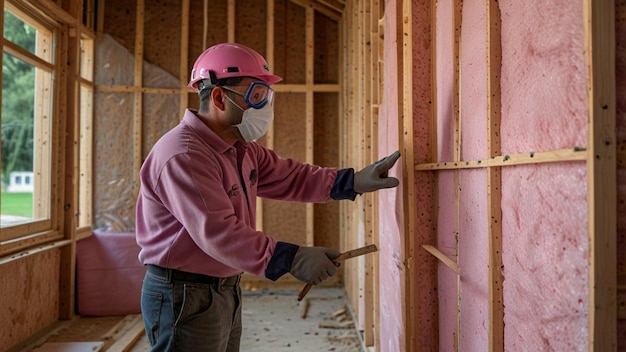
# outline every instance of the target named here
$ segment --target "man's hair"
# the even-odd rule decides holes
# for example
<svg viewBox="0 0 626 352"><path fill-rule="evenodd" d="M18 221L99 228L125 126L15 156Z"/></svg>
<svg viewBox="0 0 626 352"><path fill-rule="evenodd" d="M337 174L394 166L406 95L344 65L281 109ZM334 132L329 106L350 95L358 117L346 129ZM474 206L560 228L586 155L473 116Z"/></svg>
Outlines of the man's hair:
<svg viewBox="0 0 626 352"><path fill-rule="evenodd" d="M199 112L203 113L208 111L211 93L214 87L219 86L233 86L238 84L242 81L244 77L232 77L228 78L219 79L214 85L208 85L203 88L199 91L200 103ZM203 82L198 82L199 86L203 86Z"/></svg>

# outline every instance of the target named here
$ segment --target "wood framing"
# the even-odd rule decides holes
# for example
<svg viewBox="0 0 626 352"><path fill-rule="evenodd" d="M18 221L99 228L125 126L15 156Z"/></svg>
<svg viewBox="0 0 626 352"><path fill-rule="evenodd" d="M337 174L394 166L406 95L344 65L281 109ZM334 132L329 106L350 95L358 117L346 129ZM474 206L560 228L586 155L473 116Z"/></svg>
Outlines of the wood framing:
<svg viewBox="0 0 626 352"><path fill-rule="evenodd" d="M256 199L257 228L282 241L308 246L329 246L342 251L377 243L382 252L344 264L329 285L343 284L356 316L364 347L377 351L387 349L380 332L398 332L398 350L419 351L430 349L464 349L469 304L464 294L472 296L472 270L480 273L479 289L485 328L476 333L490 352L506 351L513 308L507 303L506 318L504 287L516 289L517 270L527 270L509 264L511 250L519 246L503 233L514 221L503 207L512 204L509 182L516 172L530 170L547 177L562 164L579 167L581 200L586 194L588 223L575 229L589 239L588 289L580 289L588 337L588 351L616 351L618 319L626 317L623 301L617 294L626 290L625 268L616 268L617 249L619 173L626 165L626 143L616 133L619 98L616 93L620 54L616 49L616 0L582 0L582 33L562 33L581 56L572 58L580 83L586 78L586 96L578 97L574 118L587 119L588 136L568 136L567 142L538 151L508 145L516 131L516 116L513 77L519 76L517 38L517 31L504 17L535 9L511 7L508 14L502 1L372 0L212 0L196 1L52 0L0 1L7 8L35 17L48 32L38 37L37 47L59 55L47 59L3 38L4 52L36 68L35 84L55 93L35 101L36 114L52 117L50 126L38 121L35 147L42 156L34 161L39 190L47 198L32 211L43 220L0 231L0 274L5 307L9 306L13 289L29 299L16 302L15 316L26 317L27 324L13 328L11 315L0 329L0 344L49 328L54 320L73 320L76 288L76 241L91 235L92 227L79 221L80 206L97 207L95 199L102 194L82 194L80 190L100 184L100 193L118 176L131 186L124 194L125 228L115 223L109 229L133 231L134 206L140 187L139 172L151 143L200 99L187 88L192 58L216 42L239 42L258 49L284 80L274 85L276 118L261 144L306 163L358 170L379 159L383 148L398 148L402 156L398 161L401 183L393 197L371 192L325 209L326 204L294 204ZM122 128L126 135L111 143L128 158L117 175L86 182L80 178L83 148L90 148L90 161L113 169L95 155L103 145L82 145L81 134L96 126L82 126L81 108L107 110L106 104L123 106L122 113L96 114L103 129ZM119 81L82 77L81 38L89 37L94 43L105 35L119 45L128 69ZM381 270L398 269L392 287L394 331L380 325L387 302L381 302ZM468 266L459 240L473 227L484 242L472 249L481 260L479 269ZM132 315L124 324L126 333L115 346L125 350L143 333L140 318ZM168 22L167 48L161 48L152 18L164 8L177 12L158 19ZM158 98L171 99L176 112L154 117L149 109ZM243 288L256 288L275 284L259 277L244 275ZM148 85L152 68L174 83ZM466 123L474 117L470 99L478 97L480 126ZM467 32L486 36L470 53ZM387 223L395 238L387 248L380 228ZM15 273L39 280L42 290L33 290ZM90 106L82 107L82 89L93 98ZM279 283L287 286L300 283L286 274ZM456 236L457 242L444 249L444 236ZM564 119L528 110L539 119ZM529 221L518 221L516 229L530 229ZM446 334L442 336L436 326L445 319ZM379 200L392 203L391 210L380 209ZM585 73L582 69L581 35L584 41ZM128 120L107 121L109 116L129 116ZM96 226L96 210L87 222ZM464 143L463 138L479 141L480 145ZM397 62L383 62L386 57L397 58ZM385 82L384 72L395 76ZM43 312L39 321L34 310ZM469 175L479 178L475 185Z"/></svg>
<svg viewBox="0 0 626 352"><path fill-rule="evenodd" d="M78 2L68 2L62 7L48 1L35 0L30 2L2 2L4 8L14 13L36 30L36 53L2 39L4 51L34 67L35 88L34 169L37 178L33 209L33 222L18 226L4 227L0 235L0 270L14 274L4 276L3 286L8 294L3 302L12 306L10 316L16 314L26 318L26 324L13 324L7 315L10 326L0 329L10 335L0 336L3 346L10 345L53 319L71 319L74 314L74 291L75 245L78 222L78 210L84 199L79 196L78 178L80 81L80 40L91 29L80 22L83 12ZM26 283L36 280L39 290L33 291Z"/></svg>
<svg viewBox="0 0 626 352"><path fill-rule="evenodd" d="M617 230L616 197L616 141L615 128L616 124L615 59L615 0L600 1L584 0L583 14L588 84L587 90L589 121L589 133L587 161L589 231L590 245L589 296L589 351L613 351L617 349L616 260L616 234Z"/></svg>
<svg viewBox="0 0 626 352"><path fill-rule="evenodd" d="M305 83L307 87L313 87L314 81L314 45L315 11L309 6L305 11L305 40L306 44L305 49ZM304 162L312 164L314 163L314 95L314 91L307 88L305 100L305 130L306 134L305 147L305 155ZM312 247L315 244L314 231L314 204L308 203L304 206L306 207L305 244Z"/></svg>
<svg viewBox="0 0 626 352"><path fill-rule="evenodd" d="M320 47L316 40L316 17L320 16L317 10L307 6L302 9L303 18L294 21L295 25L301 25L306 26L306 44L302 47L307 50L299 54L306 61L306 81L296 82L287 79L273 87L276 93L285 93L286 97L298 95L293 93L303 93L301 97L306 97L305 105L295 110L306 118L298 121L307 121L302 127L307 130L304 134L307 144L303 161L311 163L319 162L315 158L316 152L314 135L315 131L314 123L317 116L315 111L318 100L328 95L316 93L334 93L338 95L340 91L340 86L336 80L315 82L316 68L319 64L314 58L315 52ZM114 93L129 93L136 97L140 97L140 100L135 99L134 115L150 113L142 102L143 110L140 112L140 101L147 102L147 94L158 94L172 96L178 95L181 99L180 112L187 108L187 96L191 100L195 98L186 87L188 72L189 55L195 55L205 48L198 49L197 42L188 43L185 39L181 41L179 62L175 71L181 83L179 88L170 88L148 87L138 82L131 85L97 85L95 90L99 93L111 93L115 96L123 96ZM229 40L245 43L251 39L245 31L240 32L236 22L243 20L241 16L249 16L239 2L234 0L225 0L216 5L224 12L227 23L222 27L209 26L200 22L202 28L208 28L210 33L198 33L203 42L218 37L215 33L224 32L223 37ZM146 68L148 56L154 55L154 47L147 41L145 49L146 53L142 55L140 35L141 30L139 22L148 20L142 17L141 4L136 5L132 14L136 23L127 23L128 29L115 34L122 37L121 41L125 43L132 49L135 65L134 77L139 79L139 62ZM263 6L266 12L265 25L266 32L263 52L272 67L276 66L276 50L284 50L284 48L275 48L274 43L277 35L285 35L275 31L276 20L285 21L284 17L277 18L274 12L279 11L291 11L295 8L291 1L281 2L281 8L276 8L275 0L267 0ZM140 125L140 121L135 121L134 129L135 133L134 147L136 155L134 162L139 166L141 162L141 157L147 154L150 141L146 141L145 131L149 126ZM300 243L312 245L318 242L314 235L314 220L315 216L314 205L306 205L306 234L305 240ZM199 16L205 21L210 21L204 14L190 11L189 6L197 6L187 0L183 0L181 13ZM266 215L266 206L259 199L257 218L259 229L264 229L265 225L263 219ZM271 128L265 140L259 141L267 144L270 148L281 147L275 144L276 129ZM190 38L195 35L188 31L192 21L188 19L179 20L182 36L189 32ZM129 33L134 33L133 41L134 45L129 45ZM137 134L140 127L144 130L143 135ZM299 65L294 65L288 69L297 70ZM283 60L283 53L279 52L279 60ZM333 44L338 38L330 38ZM284 30L285 24L281 23L281 30ZM144 7L150 6L144 0ZM108 32L115 31L111 28L107 28ZM201 2L200 7L205 8ZM151 11L152 7L145 10ZM140 145L144 150L139 150ZM148 74L144 72L142 76ZM281 98L281 102L286 101Z"/></svg>
<svg viewBox="0 0 626 352"><path fill-rule="evenodd" d="M379 4L377 0L363 2L364 12L363 22L365 47L364 54L365 67L364 82L366 94L366 100L369 104L365 111L367 123L366 125L370 132L366 137L366 144L368 155L368 163L378 160L378 90L381 83L378 79L378 43L380 39L378 32L379 10ZM378 291L377 272L378 274L377 256L367 256L364 260L364 290L362 318L363 322L363 338L365 346L375 346L377 342L377 330L379 323L377 315ZM378 244L379 239L378 232L378 200L377 193L371 193L365 199L365 244Z"/></svg>
<svg viewBox="0 0 626 352"><path fill-rule="evenodd" d="M377 0L371 0L371 15L370 22L371 34L370 38L371 44L371 65L372 73L371 77L372 129L375 132L372 137L372 146L379 146L379 140L378 131L379 125L379 114L380 98L383 87L382 63L384 54L382 48L384 48L383 38L384 28L381 24L381 19L384 25L384 2ZM371 256L371 294L366 294L366 310L372 310L372 317L366 317L366 330L370 330L370 336L367 336L368 331L366 331L365 342L367 346L372 346L376 350L380 350L381 337L380 320L380 268L378 256ZM372 243L380 244L379 229L379 200L378 193L372 194Z"/></svg>
<svg viewBox="0 0 626 352"><path fill-rule="evenodd" d="M487 213L489 224L489 251L489 287L488 291L489 299L489 351L504 351L504 308L503 285L504 278L502 256L502 220L501 197L501 167L496 166L487 168L487 203L488 209ZM489 157L494 158L501 156L500 126L501 110L501 93L500 89L501 65L501 21L498 1L494 0L486 0L487 46L487 123L488 153Z"/></svg>
<svg viewBox="0 0 626 352"><path fill-rule="evenodd" d="M415 252L416 241L415 237L414 176L413 168L415 159L413 148L413 92L412 88L413 54L412 37L413 39L412 16L412 0L402 0L397 9L396 20L398 25L396 38L400 41L398 47L398 112L399 122L398 140L400 144L397 149L401 150L402 186L402 206L404 211L402 228L404 243L404 250L403 259L405 263L405 274L403 291L406 303L405 310L405 331L410 332L415 331L415 324L417 317L416 281ZM409 333L405 340L407 351L417 350L418 340L414 333Z"/></svg>
<svg viewBox="0 0 626 352"><path fill-rule="evenodd" d="M453 86L453 120L453 140L453 160L458 161L463 159L462 150L462 135L461 106L462 102L461 91L461 58L462 52L461 48L462 34L463 0L454 0L453 9L454 38L453 55L453 75L454 79ZM459 239L461 236L460 213L461 210L459 170L454 170L454 194L456 207L455 208L455 232L456 239L455 257L458 266L460 264L459 245ZM457 305L455 321L455 335L454 344L456 349L459 350L461 338L461 296L461 279L460 272L457 272L456 282L457 296Z"/></svg>
<svg viewBox="0 0 626 352"><path fill-rule="evenodd" d="M322 13L332 19L337 21L341 19L342 15L341 10L344 10L342 5L329 6L325 1L301 0L290 0L296 3L307 8L318 11Z"/></svg>
<svg viewBox="0 0 626 352"><path fill-rule="evenodd" d="M64 238L70 241L69 245L62 247L60 260L59 307L59 319L71 319L74 315L75 292L76 244L76 232L79 225L78 217L79 207L79 190L78 186L79 178L79 161L78 157L80 144L78 140L80 135L80 82L79 78L81 66L80 53L80 36L76 32L74 36L64 35L60 45L62 61L69 63L65 68L62 80L69 93L65 105L66 112L61 114L66 116L64 130L68 132L63 144L65 173L64 192L63 199L70 200L64 208L63 230ZM80 18L82 8L73 3L69 12L76 18ZM69 28L65 27L64 30L69 32Z"/></svg>
<svg viewBox="0 0 626 352"><path fill-rule="evenodd" d="M378 114L379 94L382 89L382 78L381 67L383 31L381 21L383 4L378 1L347 2L343 20L345 40L345 62L350 63L350 67L346 69L345 88L345 121L346 131L342 133L346 140L346 167L353 167L357 170L376 161L380 158L378 147ZM360 263L348 263L345 286L359 319L359 327L363 331L362 342L365 347L378 348L381 342L378 336L380 325L380 318L378 308L378 263L377 256L368 256ZM347 248L352 248L372 243L378 243L378 198L376 193L359 195L355 203L342 206L346 215L345 228L343 232L346 237L343 246Z"/></svg>
<svg viewBox="0 0 626 352"><path fill-rule="evenodd" d="M143 139L142 131L143 125L143 95L140 90L135 90L134 95L133 124L133 189L133 198L137 199L140 186L139 174L143 161L143 155L142 151ZM136 0L136 17L135 22L136 26L135 33L134 68L134 77L133 81L135 89L143 86L143 63L144 57L143 53L144 47L144 14L145 0Z"/></svg>
<svg viewBox="0 0 626 352"><path fill-rule="evenodd" d="M487 68L488 134L488 158L480 160L465 160L460 151L460 122L455 114L454 157L450 160L437 160L414 165L414 171L454 171L456 175L464 169L486 168L487 174L489 233L489 351L504 351L504 308L503 285L501 178L502 168L517 165L587 161L589 190L588 196L589 202L590 265L589 292L589 351L616 350L616 293L615 250L616 219L615 178L616 172L615 113L615 51L614 5L612 1L599 4L589 0L584 2L585 46L588 64L589 135L588 146L506 155L502 155L500 147L500 78L501 58L500 17L499 2L487 0L485 4L487 17ZM421 246L453 270L458 266L432 245ZM460 39L455 33L454 66L458 68ZM436 119L432 118L431 145L437 145ZM456 9L454 22L458 24L462 16ZM460 76L455 76L455 93L460 90L457 80ZM432 101L436 102L436 91L433 91ZM436 23L434 19L431 27L433 33ZM433 8L432 19L437 17ZM433 37L432 48L437 45ZM455 200L458 207L459 201L458 195ZM455 113L459 109L455 102ZM433 68L433 78L437 74ZM455 25L455 31L461 30ZM455 184L459 181L455 175Z"/></svg>
<svg viewBox="0 0 626 352"><path fill-rule="evenodd" d="M190 25L189 20L190 5L189 0L182 0L181 5L182 6L181 13L182 13L181 20L181 34L180 57L180 64L179 73L180 87L179 96L180 98L179 115L183 117L184 112L188 105L189 95L187 89L187 85L189 78L188 72L190 72L188 65L189 45L189 29ZM206 28L203 33L203 42L206 42ZM208 26L208 19L205 17L204 27Z"/></svg>
<svg viewBox="0 0 626 352"><path fill-rule="evenodd" d="M435 247L431 245L422 245L422 249L423 248L434 256L458 275L460 275L460 272L458 263L448 257L443 253Z"/></svg>
<svg viewBox="0 0 626 352"><path fill-rule="evenodd" d="M528 153L518 154L511 154L495 156L488 159L474 160L448 161L433 163L425 163L416 165L414 169L420 171L431 170L449 170L492 167L503 166L509 166L529 164L552 163L566 161L583 161L587 159L587 152L585 148L577 147L571 148L561 149L539 152L532 151Z"/></svg>

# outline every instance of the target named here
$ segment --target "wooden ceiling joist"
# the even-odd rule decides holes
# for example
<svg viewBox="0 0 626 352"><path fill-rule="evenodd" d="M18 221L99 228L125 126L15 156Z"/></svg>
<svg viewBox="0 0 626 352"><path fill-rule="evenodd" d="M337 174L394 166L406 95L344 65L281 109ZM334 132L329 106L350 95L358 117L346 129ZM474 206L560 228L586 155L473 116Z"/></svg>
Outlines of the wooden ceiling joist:
<svg viewBox="0 0 626 352"><path fill-rule="evenodd" d="M319 12L336 21L338 21L341 19L343 11L343 7L339 1L333 0L289 0L301 6L311 8Z"/></svg>
<svg viewBox="0 0 626 352"><path fill-rule="evenodd" d="M343 11L345 7L345 1L331 0L317 0L317 2L325 5L341 13L343 13Z"/></svg>

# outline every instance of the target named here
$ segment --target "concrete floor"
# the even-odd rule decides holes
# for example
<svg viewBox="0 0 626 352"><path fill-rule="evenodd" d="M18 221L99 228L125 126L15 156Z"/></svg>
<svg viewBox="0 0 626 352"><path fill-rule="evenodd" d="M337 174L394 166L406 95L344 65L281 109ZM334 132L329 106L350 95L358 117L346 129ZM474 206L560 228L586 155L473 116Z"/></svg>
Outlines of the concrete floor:
<svg viewBox="0 0 626 352"><path fill-rule="evenodd" d="M241 351L269 352L288 351L325 351L358 352L363 351L350 312L343 288L313 288L307 295L301 303L297 301L298 291L272 291L268 290L250 291L245 292L242 318L244 329L242 340ZM306 311L306 316L301 318L302 312ZM308 305L305 310L303 304Z"/></svg>

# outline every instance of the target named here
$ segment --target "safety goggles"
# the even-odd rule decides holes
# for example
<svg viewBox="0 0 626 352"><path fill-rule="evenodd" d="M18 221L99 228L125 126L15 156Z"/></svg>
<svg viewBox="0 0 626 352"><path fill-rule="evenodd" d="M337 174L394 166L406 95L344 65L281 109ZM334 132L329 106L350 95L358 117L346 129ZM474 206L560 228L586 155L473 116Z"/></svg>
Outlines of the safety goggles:
<svg viewBox="0 0 626 352"><path fill-rule="evenodd" d="M244 97L244 101L251 107L255 109L260 109L264 107L267 103L273 101L273 95L274 91L270 87L269 85L261 81L257 81L250 84L248 88L246 93L242 93L226 86L221 87L226 90L234 93Z"/></svg>

